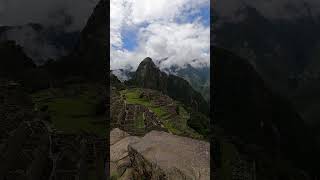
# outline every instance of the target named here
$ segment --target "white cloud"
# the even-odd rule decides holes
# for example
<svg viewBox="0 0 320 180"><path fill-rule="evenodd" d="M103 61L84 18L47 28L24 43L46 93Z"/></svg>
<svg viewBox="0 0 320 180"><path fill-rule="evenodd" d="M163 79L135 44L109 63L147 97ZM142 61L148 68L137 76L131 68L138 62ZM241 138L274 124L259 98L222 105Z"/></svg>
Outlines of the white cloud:
<svg viewBox="0 0 320 180"><path fill-rule="evenodd" d="M117 47L121 47L122 46L121 33L120 29L124 26L125 16L125 11L126 13L125 6L125 1L123 0L112 0L110 4L110 44Z"/></svg>
<svg viewBox="0 0 320 180"><path fill-rule="evenodd" d="M4 34L0 37L4 40L13 40L18 44L23 47L24 50L27 55L34 60L36 64L41 64L43 63L50 58L52 59L56 59L61 56L66 55L66 52L63 47L58 47L54 45L49 43L45 36L38 35L44 32L43 31L40 33L36 31L32 28L29 26L21 26L23 27L13 28L4 32Z"/></svg>
<svg viewBox="0 0 320 180"><path fill-rule="evenodd" d="M188 11L192 10L197 9L201 6L207 4L208 6L209 1L207 0L173 0L175 1L169 0L159 0L155 1L145 0L131 0L133 1L129 1L131 6L131 15L128 19L132 22L130 23L136 24L141 23L147 21L147 22L151 22L159 20L173 21L174 19L175 18L183 13L183 11Z"/></svg>
<svg viewBox="0 0 320 180"><path fill-rule="evenodd" d="M189 63L195 66L205 65L209 65L210 31L210 27L202 24L199 19L191 23L177 23L177 18L181 19L188 13L195 13L203 6L209 7L209 0L159 0L155 1L145 0L111 0L110 34L111 42L110 40L111 55L110 59L111 69L119 69L129 67L136 68L142 59L148 56L155 60L159 60L168 57L167 60L161 63L161 68L167 67L174 65L182 66ZM125 29L132 29L136 30L137 47L131 51L126 50L123 46L123 37L121 33ZM196 62L192 60L197 59Z"/></svg>

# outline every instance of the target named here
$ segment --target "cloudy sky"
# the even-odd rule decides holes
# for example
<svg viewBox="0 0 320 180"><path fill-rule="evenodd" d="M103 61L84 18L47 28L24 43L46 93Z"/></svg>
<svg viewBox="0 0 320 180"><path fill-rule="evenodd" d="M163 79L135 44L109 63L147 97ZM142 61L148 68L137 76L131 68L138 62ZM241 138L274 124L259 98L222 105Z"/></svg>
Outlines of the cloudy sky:
<svg viewBox="0 0 320 180"><path fill-rule="evenodd" d="M308 16L310 15L314 17L320 17L320 0L221 0L217 0L215 4L214 10L220 15L220 18L224 18L229 21L238 21L242 19L239 16L239 11L246 6L254 7L265 17L269 19L274 19L293 20L298 17L304 16Z"/></svg>
<svg viewBox="0 0 320 180"><path fill-rule="evenodd" d="M53 42L55 36L62 38L62 37L71 34L66 34L66 32L80 32L86 24L88 19L92 13L99 0L0 0L0 25L13 26L19 26L19 28L13 28L1 34L0 40L13 40L23 47L26 54L34 60L37 64L41 64L50 58L52 59L56 59L69 52L58 42ZM24 26L29 23L38 23L46 28L40 32L28 26ZM53 27L54 31L50 28Z"/></svg>
<svg viewBox="0 0 320 180"><path fill-rule="evenodd" d="M210 20L210 0L158 0L154 1L148 0L111 0L110 9L110 61L111 69L125 69L129 67L136 69L140 62L146 57L150 57L155 61L167 58L167 60L162 61L160 68L170 67L172 65L177 65L181 67L188 63L196 67L208 65L210 61L210 28L209 24Z"/></svg>
<svg viewBox="0 0 320 180"><path fill-rule="evenodd" d="M22 25L29 23L39 23L46 26L63 26L69 31L77 31L82 29L91 13L98 2L98 0L0 0L0 25L7 25L11 26Z"/></svg>

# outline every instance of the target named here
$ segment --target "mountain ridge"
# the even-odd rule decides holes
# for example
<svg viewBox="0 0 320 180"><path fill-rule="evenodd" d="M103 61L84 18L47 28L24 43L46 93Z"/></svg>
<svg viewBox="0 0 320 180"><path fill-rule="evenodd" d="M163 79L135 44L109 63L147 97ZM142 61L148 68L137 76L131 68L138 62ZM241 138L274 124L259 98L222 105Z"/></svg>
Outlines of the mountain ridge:
<svg viewBox="0 0 320 180"><path fill-rule="evenodd" d="M147 57L141 62L133 76L133 78L125 82L126 84L130 85L134 85L140 87L154 89L158 90L168 95L173 98L193 107L197 111L199 111L207 115L209 114L209 104L207 103L199 92L195 91L188 81L178 76L170 74L168 75L160 70L154 63L151 58Z"/></svg>

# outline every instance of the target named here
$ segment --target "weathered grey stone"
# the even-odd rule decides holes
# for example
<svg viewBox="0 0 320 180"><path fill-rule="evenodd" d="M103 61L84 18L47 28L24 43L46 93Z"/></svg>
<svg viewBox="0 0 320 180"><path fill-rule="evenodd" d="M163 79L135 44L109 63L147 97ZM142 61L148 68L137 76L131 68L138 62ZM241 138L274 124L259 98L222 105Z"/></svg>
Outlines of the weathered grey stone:
<svg viewBox="0 0 320 180"><path fill-rule="evenodd" d="M209 143L184 137L174 135L164 132L152 131L147 134L136 143L129 145L129 155L133 166L140 175L148 176L147 179L181 179L204 180L210 180L210 148Z"/></svg>
<svg viewBox="0 0 320 180"><path fill-rule="evenodd" d="M117 175L118 173L121 177L123 175L126 170L126 169L131 167L131 162L129 156L126 157L122 159L117 162Z"/></svg>
<svg viewBox="0 0 320 180"><path fill-rule="evenodd" d="M122 159L128 156L128 145L131 144L138 142L140 139L140 138L133 136L129 136L122 139L111 146L110 151L110 158L111 162L117 162Z"/></svg>
<svg viewBox="0 0 320 180"><path fill-rule="evenodd" d="M133 168L130 168L126 169L126 170L123 175L118 179L120 180L134 180L134 174L133 176L134 172L134 169Z"/></svg>
<svg viewBox="0 0 320 180"><path fill-rule="evenodd" d="M139 137L131 136L125 132L117 128L113 130L112 130L110 134L110 146L111 144L110 151L110 169L111 175L115 175L119 177L121 177L121 179L131 179L126 177L130 176L129 175L127 171L131 166L131 162L129 157L128 154L128 145L131 144L137 143L140 139Z"/></svg>
<svg viewBox="0 0 320 180"><path fill-rule="evenodd" d="M110 145L112 145L119 141L120 140L128 136L129 136L129 134L117 128L113 129L110 133Z"/></svg>

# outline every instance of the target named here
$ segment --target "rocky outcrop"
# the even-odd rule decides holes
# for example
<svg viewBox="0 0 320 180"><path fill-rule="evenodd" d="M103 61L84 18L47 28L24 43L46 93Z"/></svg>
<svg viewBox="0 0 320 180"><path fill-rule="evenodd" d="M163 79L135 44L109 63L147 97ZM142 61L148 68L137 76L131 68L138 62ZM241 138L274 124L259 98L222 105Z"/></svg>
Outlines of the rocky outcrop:
<svg viewBox="0 0 320 180"><path fill-rule="evenodd" d="M128 145L131 144L138 142L140 139L137 137L133 136L129 136L129 134L117 128L114 128L110 133L110 172L111 178L117 178L122 177L122 179L126 179L123 177L126 176L132 177L133 175L130 173L128 174L131 168L131 162L128 154Z"/></svg>
<svg viewBox="0 0 320 180"><path fill-rule="evenodd" d="M167 81L168 77L165 73L160 71L156 66L152 60L151 58L147 57L141 62L134 76L134 84L141 87L158 90L164 92L162 93L167 93Z"/></svg>
<svg viewBox="0 0 320 180"><path fill-rule="evenodd" d="M117 128L113 129L110 133L110 145L112 145L119 141L120 140L128 136L129 136L129 134Z"/></svg>
<svg viewBox="0 0 320 180"><path fill-rule="evenodd" d="M118 129L111 130L110 139L111 144L110 149L110 168L112 176L122 179L137 179L142 177L146 179L164 179L173 180L185 179L206 180L210 179L210 156L209 154L210 150L209 143L188 138L174 135L165 132L155 131L150 132L141 138L130 136L124 132Z"/></svg>
<svg viewBox="0 0 320 180"><path fill-rule="evenodd" d="M138 172L138 174L147 178L148 179L158 179L159 177L163 177L167 179L198 179L200 180L209 179L210 175L209 159L209 143L188 138L174 135L165 132L153 131L144 136L139 142L129 145L129 155L133 164L134 169Z"/></svg>

